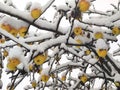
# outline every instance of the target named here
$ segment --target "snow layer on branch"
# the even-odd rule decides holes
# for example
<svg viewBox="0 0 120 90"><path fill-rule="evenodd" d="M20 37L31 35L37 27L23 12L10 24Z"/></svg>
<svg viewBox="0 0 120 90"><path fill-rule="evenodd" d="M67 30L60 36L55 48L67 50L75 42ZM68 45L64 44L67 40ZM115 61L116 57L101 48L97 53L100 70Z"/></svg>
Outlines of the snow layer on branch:
<svg viewBox="0 0 120 90"><path fill-rule="evenodd" d="M8 24L16 29L18 29L22 27L28 27L28 24L23 21L19 20L16 18L14 18L9 16L5 16L0 22L2 24Z"/></svg>
<svg viewBox="0 0 120 90"><path fill-rule="evenodd" d="M65 5L61 5L57 6L57 8L58 12L60 10L68 11L69 9L70 8Z"/></svg>
<svg viewBox="0 0 120 90"><path fill-rule="evenodd" d="M110 27L114 25L114 23L112 22L119 20L120 11L118 11L118 12L109 17L103 17L100 19L93 18L84 20L84 22L93 24L105 26Z"/></svg>
<svg viewBox="0 0 120 90"><path fill-rule="evenodd" d="M42 8L43 11L45 11L49 6L50 5L56 0L49 0Z"/></svg>
<svg viewBox="0 0 120 90"><path fill-rule="evenodd" d="M120 74L116 73L114 77L114 80L120 82Z"/></svg>
<svg viewBox="0 0 120 90"><path fill-rule="evenodd" d="M54 33L49 33L51 32L47 33L34 37L36 36L32 36L24 39L20 39L24 42L33 42L42 40L50 38L52 38L53 34Z"/></svg>
<svg viewBox="0 0 120 90"><path fill-rule="evenodd" d="M1 3L0 4L0 11L1 11L12 14L15 16L18 16L23 18L29 21L33 21L33 19L30 14L29 12L23 11L18 10L14 8Z"/></svg>
<svg viewBox="0 0 120 90"><path fill-rule="evenodd" d="M45 20L40 19L36 21L35 24L43 27L47 27L45 28L49 27L49 29L55 29L56 25L56 24L51 23Z"/></svg>
<svg viewBox="0 0 120 90"><path fill-rule="evenodd" d="M8 37L17 43L21 44L22 46L29 50L31 50L30 46L26 44L22 41L19 40L12 35L10 34L6 31L0 28L0 33L6 36L7 37Z"/></svg>
<svg viewBox="0 0 120 90"><path fill-rule="evenodd" d="M61 36L55 39L51 39L48 41L46 41L37 46L36 45L36 50L41 51L39 52L43 52L50 47L54 46L55 45L61 44L62 43L66 43L66 41L67 37L65 36ZM38 49L38 47L39 47L39 48Z"/></svg>

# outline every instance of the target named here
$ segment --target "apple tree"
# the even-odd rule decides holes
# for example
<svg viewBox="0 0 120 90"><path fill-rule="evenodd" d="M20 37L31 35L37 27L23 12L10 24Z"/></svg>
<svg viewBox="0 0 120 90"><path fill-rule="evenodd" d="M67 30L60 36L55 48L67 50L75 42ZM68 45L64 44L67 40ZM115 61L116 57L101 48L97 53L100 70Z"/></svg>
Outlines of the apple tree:
<svg viewBox="0 0 120 90"><path fill-rule="evenodd" d="M115 60L115 56L119 57L120 51L118 40L119 40L120 28L120 12L119 1L117 6L112 4L113 9L109 10L109 8L106 12L102 11L95 10L94 3L98 0L67 0L62 4L57 4L58 0L48 0L45 5L41 5L41 3L35 2L31 2L27 3L24 11L19 10L14 4L11 0L4 0L4 3L0 2L0 78L5 77L1 75L4 70L6 74L10 76L10 81L6 87L7 90L15 90L26 78L30 79L23 85L24 90L28 90L32 89L37 90L48 90L46 89L53 90L93 90L97 88L97 90L120 90L120 62L119 58ZM118 48L114 51L110 53L111 47L111 43L118 43ZM0 83L1 89L3 84L4 86L4 82L1 78ZM51 13L55 16L49 17L49 13ZM50 8L54 9L52 13ZM46 17L52 18L50 20L46 18Z"/></svg>

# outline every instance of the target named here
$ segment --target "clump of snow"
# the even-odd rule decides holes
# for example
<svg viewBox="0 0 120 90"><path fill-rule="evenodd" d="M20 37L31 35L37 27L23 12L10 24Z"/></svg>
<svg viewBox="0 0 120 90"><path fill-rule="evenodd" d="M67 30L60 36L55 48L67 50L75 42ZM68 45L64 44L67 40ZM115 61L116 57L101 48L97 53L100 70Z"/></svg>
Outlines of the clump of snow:
<svg viewBox="0 0 120 90"><path fill-rule="evenodd" d="M11 5L12 3L12 1L10 0L4 0L4 3L8 5Z"/></svg>
<svg viewBox="0 0 120 90"><path fill-rule="evenodd" d="M36 2L32 3L32 4L30 8L30 12L31 11L34 9L40 9L41 11L42 7L41 9L41 4L39 2Z"/></svg>
<svg viewBox="0 0 120 90"><path fill-rule="evenodd" d="M88 60L88 62L94 65L94 64L98 62L98 60L96 58L92 58Z"/></svg>
<svg viewBox="0 0 120 90"><path fill-rule="evenodd" d="M16 67L21 70L25 67L24 66L23 63L21 63Z"/></svg>
<svg viewBox="0 0 120 90"><path fill-rule="evenodd" d="M120 74L116 73L114 77L114 81L116 81L120 82Z"/></svg>
<svg viewBox="0 0 120 90"><path fill-rule="evenodd" d="M62 72L61 76L66 76L66 72L67 73L65 70L64 72Z"/></svg>
<svg viewBox="0 0 120 90"><path fill-rule="evenodd" d="M22 56L23 54L22 48L21 48L18 46L14 46L14 47L10 49L9 54L10 59L11 58L16 57L17 58L21 58L21 54Z"/></svg>
<svg viewBox="0 0 120 90"><path fill-rule="evenodd" d="M50 67L45 67L47 68L43 68L41 74L42 75L49 75L49 73Z"/></svg>
<svg viewBox="0 0 120 90"><path fill-rule="evenodd" d="M96 42L95 47L96 45L96 49L108 49L108 45L106 43L103 39L98 39Z"/></svg>
<svg viewBox="0 0 120 90"><path fill-rule="evenodd" d="M32 2L28 2L26 5L25 10L29 10L32 4Z"/></svg>

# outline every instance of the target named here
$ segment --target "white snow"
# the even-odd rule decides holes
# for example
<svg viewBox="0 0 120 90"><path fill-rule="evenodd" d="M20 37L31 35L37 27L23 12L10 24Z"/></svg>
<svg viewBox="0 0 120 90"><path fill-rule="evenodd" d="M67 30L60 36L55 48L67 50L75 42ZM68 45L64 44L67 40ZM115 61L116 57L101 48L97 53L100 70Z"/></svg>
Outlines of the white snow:
<svg viewBox="0 0 120 90"><path fill-rule="evenodd" d="M34 9L38 9L42 10L41 4L38 2L33 2L30 8L30 12L31 11Z"/></svg>
<svg viewBox="0 0 120 90"><path fill-rule="evenodd" d="M96 49L108 49L108 45L106 43L103 39L98 39L95 45L96 47Z"/></svg>

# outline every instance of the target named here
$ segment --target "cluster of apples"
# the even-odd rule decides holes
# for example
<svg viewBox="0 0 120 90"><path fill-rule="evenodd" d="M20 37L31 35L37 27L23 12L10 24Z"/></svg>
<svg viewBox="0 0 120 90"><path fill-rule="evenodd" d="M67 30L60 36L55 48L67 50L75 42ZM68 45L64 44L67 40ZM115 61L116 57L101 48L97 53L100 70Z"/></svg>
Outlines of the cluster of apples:
<svg viewBox="0 0 120 90"><path fill-rule="evenodd" d="M46 83L49 79L51 77L48 75L44 74L42 75L41 76L41 80ZM35 88L39 85L38 84L36 80L32 80L31 83L32 88L36 89Z"/></svg>
<svg viewBox="0 0 120 90"><path fill-rule="evenodd" d="M3 24L5 23L1 24L1 28L4 30L5 30L9 33L16 37L17 37L18 33L20 37L24 37L25 36L27 31L27 27L23 26L18 29L17 29L9 24Z"/></svg>
<svg viewBox="0 0 120 90"><path fill-rule="evenodd" d="M51 74L51 76L47 74L44 73L42 73L43 70L41 67L44 63L45 62L48 56L47 52L44 53L42 54L37 55L36 57L34 57L33 62L35 63L29 65L29 71L31 71L31 72L34 71L35 72L36 71L38 73L41 75L41 81L42 81L46 83L49 80L50 77L52 77L53 78L54 77L54 74ZM36 81L32 81L31 84L33 88L36 88L37 87L37 82ZM37 69L39 68L39 70L35 70L35 65L37 65L38 68ZM35 70L35 71L34 70Z"/></svg>

